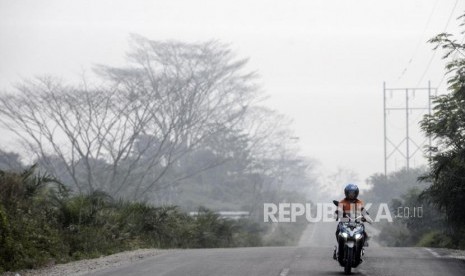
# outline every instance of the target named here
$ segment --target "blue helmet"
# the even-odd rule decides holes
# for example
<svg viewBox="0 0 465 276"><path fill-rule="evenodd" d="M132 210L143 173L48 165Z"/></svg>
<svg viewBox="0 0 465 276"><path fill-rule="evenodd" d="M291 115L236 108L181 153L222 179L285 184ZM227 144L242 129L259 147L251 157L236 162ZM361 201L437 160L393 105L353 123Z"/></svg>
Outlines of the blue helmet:
<svg viewBox="0 0 465 276"><path fill-rule="evenodd" d="M359 193L359 189L357 185L353 184L349 184L345 186L344 192L346 197L349 197L349 193L352 193L352 191L355 195L355 199L357 198Z"/></svg>

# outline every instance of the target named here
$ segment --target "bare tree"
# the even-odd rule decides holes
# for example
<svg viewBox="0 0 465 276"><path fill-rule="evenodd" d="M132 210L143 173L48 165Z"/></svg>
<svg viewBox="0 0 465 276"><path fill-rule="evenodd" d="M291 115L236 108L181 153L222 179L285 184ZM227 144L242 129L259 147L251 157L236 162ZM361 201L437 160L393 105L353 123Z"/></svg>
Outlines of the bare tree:
<svg viewBox="0 0 465 276"><path fill-rule="evenodd" d="M275 111L265 107L255 106L248 110L243 123L243 127L249 138L249 149L253 160L249 163L248 171L252 175L253 183L252 192L257 200L264 192L289 190L298 191L304 194L309 186L315 185L315 179L311 174L314 161L299 155L299 149L296 142L298 138L294 136L290 128L292 121Z"/></svg>
<svg viewBox="0 0 465 276"><path fill-rule="evenodd" d="M245 72L246 60L237 59L227 46L216 42L189 44L177 42L160 42L133 35L131 41L133 45L128 55L129 63L125 68L98 66L97 71L103 82L99 85L90 86L85 82L79 86L66 85L52 78L40 78L20 84L14 92L0 95L0 122L19 137L26 147L52 169L56 169L56 160L61 161L67 174L79 192L101 189L115 196L125 195L138 200L150 191L156 191L174 182L166 178L175 163L221 129L236 127L246 114L247 107L255 100L257 88L254 82L255 73ZM215 165L209 164L204 169Z"/></svg>

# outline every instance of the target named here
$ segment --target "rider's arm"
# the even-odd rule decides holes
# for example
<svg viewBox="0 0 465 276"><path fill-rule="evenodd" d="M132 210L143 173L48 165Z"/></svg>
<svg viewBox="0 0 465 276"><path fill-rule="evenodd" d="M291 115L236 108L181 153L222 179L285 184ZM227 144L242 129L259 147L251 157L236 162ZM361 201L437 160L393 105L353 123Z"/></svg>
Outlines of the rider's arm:
<svg viewBox="0 0 465 276"><path fill-rule="evenodd" d="M369 215L365 208L362 208L362 215L365 220L369 223L372 223L373 221Z"/></svg>
<svg viewBox="0 0 465 276"><path fill-rule="evenodd" d="M336 212L337 216L336 220L339 221L340 221L343 216L343 203L341 202L340 201L337 207L337 211Z"/></svg>

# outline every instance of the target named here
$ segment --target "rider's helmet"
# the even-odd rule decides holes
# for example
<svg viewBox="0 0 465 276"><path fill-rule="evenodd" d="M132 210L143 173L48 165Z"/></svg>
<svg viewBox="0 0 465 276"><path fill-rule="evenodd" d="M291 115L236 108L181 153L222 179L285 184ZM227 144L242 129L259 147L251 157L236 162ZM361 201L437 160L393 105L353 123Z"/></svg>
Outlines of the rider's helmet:
<svg viewBox="0 0 465 276"><path fill-rule="evenodd" d="M357 185L353 184L349 183L351 184L346 185L344 191L346 198L353 199L357 199L359 193L359 189Z"/></svg>

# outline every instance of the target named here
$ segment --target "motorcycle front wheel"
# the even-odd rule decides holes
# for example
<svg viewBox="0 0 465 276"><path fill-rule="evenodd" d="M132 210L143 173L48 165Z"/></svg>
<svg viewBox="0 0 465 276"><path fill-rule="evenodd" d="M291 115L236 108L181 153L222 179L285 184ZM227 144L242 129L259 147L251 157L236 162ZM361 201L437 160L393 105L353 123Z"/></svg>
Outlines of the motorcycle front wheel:
<svg viewBox="0 0 465 276"><path fill-rule="evenodd" d="M353 259L353 249L351 248L347 248L346 260L345 264L344 269L345 274L347 275L351 274L352 265Z"/></svg>

